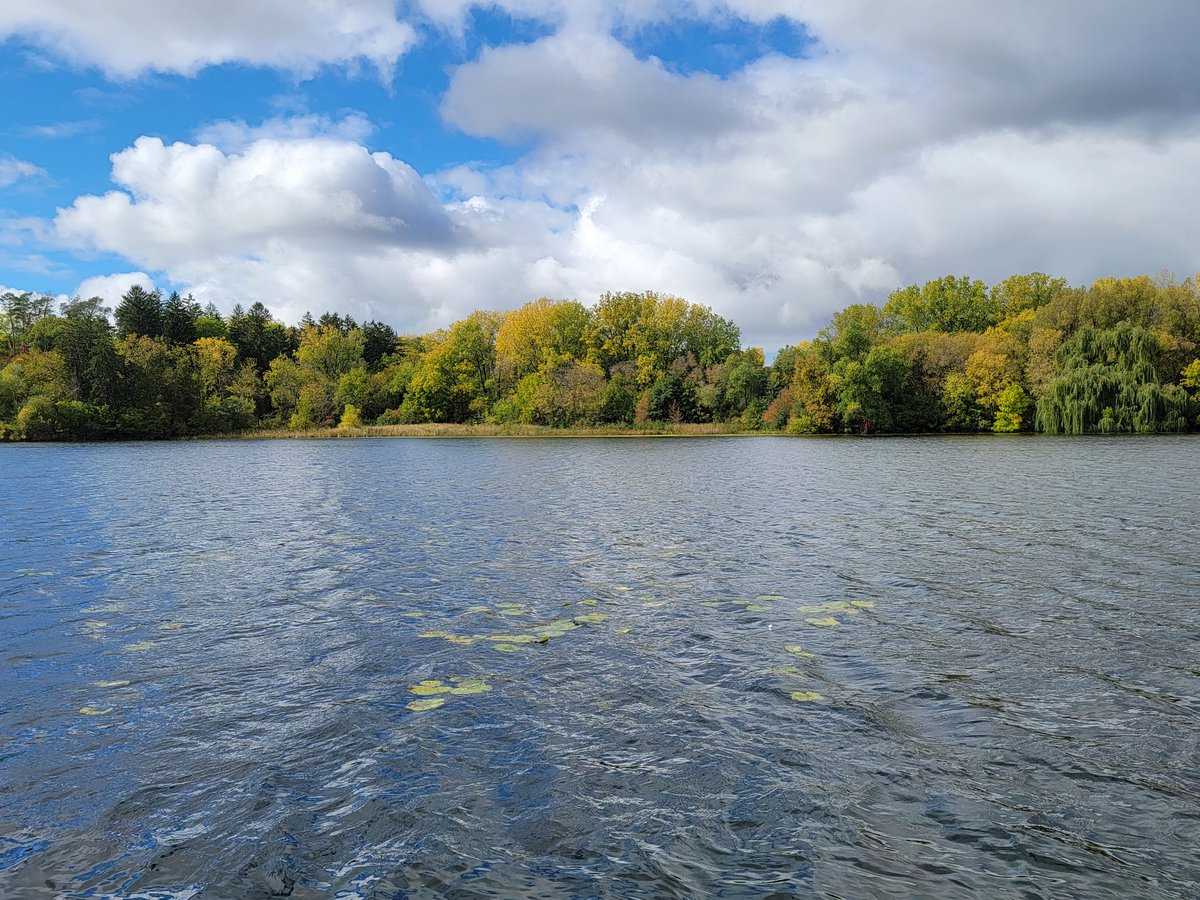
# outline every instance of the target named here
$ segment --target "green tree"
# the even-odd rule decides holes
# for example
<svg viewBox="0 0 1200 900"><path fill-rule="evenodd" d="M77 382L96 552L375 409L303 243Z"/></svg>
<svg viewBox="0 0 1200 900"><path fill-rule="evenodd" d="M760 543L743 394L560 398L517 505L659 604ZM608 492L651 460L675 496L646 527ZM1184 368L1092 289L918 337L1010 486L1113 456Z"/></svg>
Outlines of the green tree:
<svg viewBox="0 0 1200 900"><path fill-rule="evenodd" d="M1058 372L1037 402L1036 422L1047 433L1085 434L1092 433L1179 431L1185 429L1188 399L1181 386L1161 383L1156 366L1159 347L1153 333L1146 328L1123 322L1112 328L1100 329L1088 325L1081 328L1064 343L1056 357Z"/></svg>
<svg viewBox="0 0 1200 900"><path fill-rule="evenodd" d="M891 330L897 332L934 330L948 333L982 331L997 322L997 304L984 282L966 277L946 276L926 283L923 287L910 286L893 292L884 306L883 314Z"/></svg>
<svg viewBox="0 0 1200 900"><path fill-rule="evenodd" d="M158 337L164 334L163 303L161 295L158 291L147 291L139 285L133 285L122 297L114 313L118 334L123 337L134 334L150 337Z"/></svg>
<svg viewBox="0 0 1200 900"><path fill-rule="evenodd" d="M202 312L199 303L190 295L182 299L177 292L172 292L162 307L162 333L168 342L175 345L191 344L200 336L196 327Z"/></svg>

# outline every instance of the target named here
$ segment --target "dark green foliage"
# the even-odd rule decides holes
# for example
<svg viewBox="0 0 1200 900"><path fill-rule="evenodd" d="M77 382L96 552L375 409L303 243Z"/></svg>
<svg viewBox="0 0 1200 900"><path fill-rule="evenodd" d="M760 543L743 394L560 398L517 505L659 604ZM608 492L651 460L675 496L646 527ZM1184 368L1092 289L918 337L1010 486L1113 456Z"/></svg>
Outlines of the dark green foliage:
<svg viewBox="0 0 1200 900"><path fill-rule="evenodd" d="M371 320L362 326L362 331L364 340L362 354L369 371L373 372L378 371L384 358L396 352L398 347L398 337L395 331L389 326L383 323Z"/></svg>
<svg viewBox="0 0 1200 900"><path fill-rule="evenodd" d="M107 316L108 312L98 297L87 300L73 300L62 306L63 325L58 333L54 348L63 356L71 382L71 398L105 405L111 400L115 387L117 363L112 340L112 329Z"/></svg>
<svg viewBox="0 0 1200 900"><path fill-rule="evenodd" d="M237 350L239 360L247 360L253 362L260 373L264 372L275 357L296 351L298 344L297 339L281 324L275 321L266 307L260 302L255 302L247 312L237 305L226 322L227 338Z"/></svg>
<svg viewBox="0 0 1200 900"><path fill-rule="evenodd" d="M669 372L657 379L649 392L649 416L651 420L662 422L689 422L696 421L696 406L694 394L681 374Z"/></svg>
<svg viewBox="0 0 1200 900"><path fill-rule="evenodd" d="M1187 425L1188 397L1180 386L1160 384L1156 364L1159 348L1153 333L1142 327L1123 322L1115 327L1103 330L1088 326L1081 328L1059 351L1056 357L1059 373L1050 383L1037 405L1037 420L1040 428L1049 433L1083 434L1097 433L1183 431Z"/></svg>
<svg viewBox="0 0 1200 900"><path fill-rule="evenodd" d="M53 317L53 299L45 295L8 292L0 296L0 353L11 357L30 345L30 333L42 320Z"/></svg>
<svg viewBox="0 0 1200 900"><path fill-rule="evenodd" d="M162 307L162 333L170 344L189 344L195 341L200 335L197 328L197 323L201 315L200 305L190 296L182 299L177 291L172 293Z"/></svg>
<svg viewBox="0 0 1200 900"><path fill-rule="evenodd" d="M164 329L163 304L160 292L154 291L149 292L138 285L133 285L122 297L114 313L118 334L122 336L134 334L150 337L162 337Z"/></svg>

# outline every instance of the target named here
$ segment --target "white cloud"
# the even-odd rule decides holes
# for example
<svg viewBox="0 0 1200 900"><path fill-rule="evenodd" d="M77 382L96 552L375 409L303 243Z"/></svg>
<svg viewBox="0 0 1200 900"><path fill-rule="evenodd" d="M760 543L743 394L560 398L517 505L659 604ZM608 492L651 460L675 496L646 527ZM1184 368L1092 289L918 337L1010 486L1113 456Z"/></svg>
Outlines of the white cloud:
<svg viewBox="0 0 1200 900"><path fill-rule="evenodd" d="M452 222L413 169L385 153L371 153L356 143L327 139L259 140L240 152L227 155L212 145L164 144L158 138L141 137L130 148L113 155L113 180L125 190L78 198L71 207L59 210L55 223L61 237L136 260L156 270L167 270L197 259L261 254L282 243L318 251L365 252L392 247L444 245L455 241Z"/></svg>
<svg viewBox="0 0 1200 900"><path fill-rule="evenodd" d="M193 74L206 66L234 62L283 68L307 75L322 65L341 65L363 60L387 74L416 40L413 27L396 19L394 0L255 0L207 0L203 2L164 3L159 0L107 0L103 4L71 0L0 0L0 40L15 36L29 40L68 64L96 65L112 77L129 78L148 71Z"/></svg>
<svg viewBox="0 0 1200 900"><path fill-rule="evenodd" d="M748 341L773 347L813 334L837 307L950 272L990 280L1038 268L1080 283L1101 275L1200 269L1191 218L1199 199L1200 59L1190 51L1200 6L1173 0L1138 7L1128 0L998 4L957 0L915 0L911 5L803 0L616 0L501 0L499 8L563 24L556 33L526 45L497 47L455 70L442 109L447 122L475 135L532 141L526 157L502 168L461 164L424 177L386 153L368 152L369 122L308 116L209 125L194 146L143 138L113 157L114 193L79 198L56 218L57 234L82 246L116 253L223 306L261 300L286 319L334 308L421 332L477 309L510 307L542 294L592 301L602 290L653 289L682 294L740 322ZM801 18L822 43L809 60L769 55L724 78L682 75L654 59L639 59L621 42L631 29L675 16L716 17L738 14L762 22L778 14ZM461 26L466 0L424 0L421 11L447 27Z"/></svg>
<svg viewBox="0 0 1200 900"><path fill-rule="evenodd" d="M76 291L76 296L85 299L100 297L110 309L115 308L125 293L134 285L138 285L148 291L156 289L153 281L145 272L130 272L89 278L80 283Z"/></svg>
<svg viewBox="0 0 1200 900"><path fill-rule="evenodd" d="M22 127L19 131L22 135L34 138L56 140L69 138L100 129L101 123L97 120L79 120L75 121L66 121L43 125Z"/></svg>
<svg viewBox="0 0 1200 900"><path fill-rule="evenodd" d="M305 114L275 117L256 125L250 125L244 120L222 120L208 124L196 132L197 141L213 145L226 152L241 152L259 140L290 140L314 138L323 138L362 143L374 132L374 126L363 113L349 112L339 119L320 114Z"/></svg>
<svg viewBox="0 0 1200 900"><path fill-rule="evenodd" d="M0 155L0 187L7 187L22 179L45 174L44 170L34 164L17 159L9 155Z"/></svg>

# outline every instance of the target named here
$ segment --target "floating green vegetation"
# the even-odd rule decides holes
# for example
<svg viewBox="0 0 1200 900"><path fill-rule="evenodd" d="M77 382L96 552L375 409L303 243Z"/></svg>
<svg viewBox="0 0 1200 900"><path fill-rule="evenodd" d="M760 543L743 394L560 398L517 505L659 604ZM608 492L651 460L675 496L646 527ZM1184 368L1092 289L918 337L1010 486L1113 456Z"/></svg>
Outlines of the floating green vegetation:
<svg viewBox="0 0 1200 900"><path fill-rule="evenodd" d="M580 600L581 605L590 606L597 606L599 602L597 599L586 599L581 601Z"/></svg>
<svg viewBox="0 0 1200 900"><path fill-rule="evenodd" d="M560 637L579 626L575 619L569 618L557 620L546 625L534 629L535 634L543 642L547 639L553 637Z"/></svg>
<svg viewBox="0 0 1200 900"><path fill-rule="evenodd" d="M161 624L160 629L167 631L174 631L183 629L183 624L178 622L169 622Z"/></svg>
<svg viewBox="0 0 1200 900"><path fill-rule="evenodd" d="M766 602L771 602L783 600L783 596L778 594L761 594L756 597L756 600Z"/></svg>
<svg viewBox="0 0 1200 900"><path fill-rule="evenodd" d="M518 645L510 643L493 643L493 649L500 652L507 652L509 653L518 651L520 649Z"/></svg>
<svg viewBox="0 0 1200 900"><path fill-rule="evenodd" d="M488 636L485 640L510 644L524 644L533 643L538 640L538 636L530 634L503 634Z"/></svg>
<svg viewBox="0 0 1200 900"><path fill-rule="evenodd" d="M482 679L453 676L447 682L439 680L425 680L409 688L409 692L425 699L410 702L407 706L410 710L421 711L437 708L445 702L445 695L460 696L468 696L491 692L492 686Z"/></svg>
<svg viewBox="0 0 1200 900"><path fill-rule="evenodd" d="M456 684L449 692L451 695L460 696L466 696L480 694L492 691L492 686L480 679L460 678L455 677L450 680Z"/></svg>
<svg viewBox="0 0 1200 900"><path fill-rule="evenodd" d="M818 702L825 699L822 695L816 692L806 691L792 691L790 697L793 701L800 702Z"/></svg>
<svg viewBox="0 0 1200 900"><path fill-rule="evenodd" d="M96 716L105 715L112 712L113 708L111 707L102 709L90 706L85 706L80 708L79 712L84 715L91 716Z"/></svg>
<svg viewBox="0 0 1200 900"><path fill-rule="evenodd" d="M840 624L839 620L831 616L823 617L810 617L805 619L805 622L816 627L835 627Z"/></svg>
<svg viewBox="0 0 1200 900"><path fill-rule="evenodd" d="M789 644L784 647L785 652L797 656L809 658L813 658L815 655L807 650L802 645L794 644Z"/></svg>
<svg viewBox="0 0 1200 900"><path fill-rule="evenodd" d="M609 616L602 613L589 613L580 615L574 617L573 622L579 625L599 624L607 620Z"/></svg>
<svg viewBox="0 0 1200 900"><path fill-rule="evenodd" d="M616 629L616 634L624 635L630 633L633 628L626 626Z"/></svg>
<svg viewBox="0 0 1200 900"><path fill-rule="evenodd" d="M108 627L108 623L104 621L93 620L84 622L85 627L92 629L102 629Z"/></svg>
<svg viewBox="0 0 1200 900"><path fill-rule="evenodd" d="M877 605L875 601L855 600L850 602L851 606L864 609L874 609Z"/></svg>
<svg viewBox="0 0 1200 900"><path fill-rule="evenodd" d="M101 680L94 682L95 686L106 689L111 689L125 687L132 683L128 680Z"/></svg>
<svg viewBox="0 0 1200 900"><path fill-rule="evenodd" d="M496 604L496 609L501 615L510 616L520 616L525 614L527 610L525 606L521 604L513 602L504 602Z"/></svg>
<svg viewBox="0 0 1200 900"><path fill-rule="evenodd" d="M748 603L745 607L746 610L752 612L763 612L768 611L772 608L768 605L759 603Z"/></svg>
<svg viewBox="0 0 1200 900"><path fill-rule="evenodd" d="M420 633L418 637L425 638L446 638L450 636L449 633L441 630L431 630Z"/></svg>
<svg viewBox="0 0 1200 900"><path fill-rule="evenodd" d="M426 613L419 611L409 611L399 614L405 618L421 618L425 617Z"/></svg>
<svg viewBox="0 0 1200 900"><path fill-rule="evenodd" d="M153 648L154 644L152 641L141 641L143 642L132 643L125 645L125 649L131 652L142 652L147 651Z"/></svg>
<svg viewBox="0 0 1200 900"><path fill-rule="evenodd" d="M632 589L631 587L624 585L617 585L613 588L618 591L625 592L631 591Z"/></svg>
<svg viewBox="0 0 1200 900"><path fill-rule="evenodd" d="M725 604L721 601L703 601L700 605L704 607L711 608L719 608Z"/></svg>
<svg viewBox="0 0 1200 900"><path fill-rule="evenodd" d="M448 634L442 638L447 642L452 644L468 646L474 644L477 639L473 636L464 636Z"/></svg>
<svg viewBox="0 0 1200 900"><path fill-rule="evenodd" d="M433 697L424 699L414 700L406 704L406 708L415 712L422 712L436 709L444 705L447 700L443 697Z"/></svg>
<svg viewBox="0 0 1200 900"><path fill-rule="evenodd" d="M845 601L833 601L825 603L801 606L797 607L798 611L803 612L837 612L851 615L855 615L859 614L859 609L850 603Z"/></svg>
<svg viewBox="0 0 1200 900"><path fill-rule="evenodd" d="M489 615L493 614L493 610L489 607L485 605L476 605L470 607L464 611L464 615Z"/></svg>

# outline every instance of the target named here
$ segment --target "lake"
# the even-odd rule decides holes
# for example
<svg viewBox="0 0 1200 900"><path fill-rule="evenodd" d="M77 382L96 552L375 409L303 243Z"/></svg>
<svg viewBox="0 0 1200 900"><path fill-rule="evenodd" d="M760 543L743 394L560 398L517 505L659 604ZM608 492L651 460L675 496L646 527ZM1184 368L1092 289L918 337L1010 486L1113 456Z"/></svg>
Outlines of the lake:
<svg viewBox="0 0 1200 900"><path fill-rule="evenodd" d="M1200 887L1200 445L1196 437L803 439L800 438L262 441L0 446L0 896L27 897L994 897L1197 897Z"/></svg>

